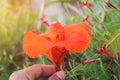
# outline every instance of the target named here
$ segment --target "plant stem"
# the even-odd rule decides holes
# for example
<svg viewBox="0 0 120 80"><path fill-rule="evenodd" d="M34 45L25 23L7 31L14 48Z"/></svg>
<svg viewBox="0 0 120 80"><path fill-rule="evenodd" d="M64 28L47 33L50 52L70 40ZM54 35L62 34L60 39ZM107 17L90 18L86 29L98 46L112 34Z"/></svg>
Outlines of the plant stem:
<svg viewBox="0 0 120 80"><path fill-rule="evenodd" d="M44 13L45 0L40 0L40 2L41 4L40 4L39 17L38 18L42 17ZM41 27L41 24L42 22L41 21L38 21L38 23L37 23L37 29L40 30ZM39 20L39 19L38 19Z"/></svg>
<svg viewBox="0 0 120 80"><path fill-rule="evenodd" d="M119 33L107 44L106 47L107 47L118 37L120 36L120 33Z"/></svg>

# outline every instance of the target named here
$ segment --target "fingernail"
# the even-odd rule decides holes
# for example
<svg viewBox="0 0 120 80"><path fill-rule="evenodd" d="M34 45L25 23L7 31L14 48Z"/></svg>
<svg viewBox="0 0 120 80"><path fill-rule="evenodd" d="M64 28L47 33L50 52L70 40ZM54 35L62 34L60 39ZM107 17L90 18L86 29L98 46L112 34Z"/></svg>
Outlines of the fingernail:
<svg viewBox="0 0 120 80"><path fill-rule="evenodd" d="M57 72L57 75L60 80L65 80L66 74L65 75L64 71L61 71Z"/></svg>

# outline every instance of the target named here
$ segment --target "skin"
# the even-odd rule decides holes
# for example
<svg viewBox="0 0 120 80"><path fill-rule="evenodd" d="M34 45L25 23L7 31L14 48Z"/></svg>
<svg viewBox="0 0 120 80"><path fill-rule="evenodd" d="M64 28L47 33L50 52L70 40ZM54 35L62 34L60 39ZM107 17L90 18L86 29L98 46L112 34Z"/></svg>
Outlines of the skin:
<svg viewBox="0 0 120 80"><path fill-rule="evenodd" d="M15 72L13 72L10 76L9 80L65 80L66 74L62 71L58 71L56 72L55 66L45 65L36 64L34 65L29 67L21 70L19 70Z"/></svg>

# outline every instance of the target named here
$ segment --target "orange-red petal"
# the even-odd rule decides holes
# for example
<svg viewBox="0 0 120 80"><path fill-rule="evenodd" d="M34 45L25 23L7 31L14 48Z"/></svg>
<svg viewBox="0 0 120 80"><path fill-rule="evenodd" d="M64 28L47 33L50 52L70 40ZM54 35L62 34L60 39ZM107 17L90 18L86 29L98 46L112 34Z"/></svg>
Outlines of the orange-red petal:
<svg viewBox="0 0 120 80"><path fill-rule="evenodd" d="M47 32L42 35L44 35L48 38L54 43L59 41L64 40L64 35L65 37L64 32L64 30L62 26L59 22L55 22L57 23L52 24L49 28Z"/></svg>
<svg viewBox="0 0 120 80"><path fill-rule="evenodd" d="M45 53L50 47L51 49L52 43L47 40L46 38L36 34L37 33L30 32L32 31L27 31L24 36L23 41L23 49L26 54L30 57L32 58L36 58L40 56L41 54L42 56L44 52Z"/></svg>
<svg viewBox="0 0 120 80"><path fill-rule="evenodd" d="M90 41L90 35L84 31L80 32L77 32L72 34L69 38L64 41L58 44L60 45L61 44L65 49L70 51L73 52L82 52L86 50L88 46L88 44Z"/></svg>
<svg viewBox="0 0 120 80"><path fill-rule="evenodd" d="M62 63L66 54L66 50L63 48L58 46L54 46L49 50L48 50L46 54L45 54L50 61L54 64L55 64L57 68L59 68L61 63Z"/></svg>
<svg viewBox="0 0 120 80"><path fill-rule="evenodd" d="M90 36L91 34L91 33L90 29L86 23L82 22L81 23L77 23L65 26L64 28L65 34L66 39L67 38L75 32L82 32L83 30L86 31Z"/></svg>

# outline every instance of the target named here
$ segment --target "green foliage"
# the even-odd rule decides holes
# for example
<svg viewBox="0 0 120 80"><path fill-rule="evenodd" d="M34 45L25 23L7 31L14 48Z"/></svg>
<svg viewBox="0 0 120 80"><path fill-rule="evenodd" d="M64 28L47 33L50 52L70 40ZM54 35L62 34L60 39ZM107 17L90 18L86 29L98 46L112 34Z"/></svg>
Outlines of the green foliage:
<svg viewBox="0 0 120 80"><path fill-rule="evenodd" d="M120 61L120 44L119 44L119 41L120 41L120 13L119 12L120 7L118 6L118 3L115 3L118 2L118 0L111 1L113 5L114 4L117 7L117 9L113 8L106 8L106 11L105 8L102 8L106 6L105 1L103 0L96 0L95 2L92 2L93 0L89 0L89 2L93 6L93 9L94 9L94 13L89 12L88 9L84 8L85 11L85 10L87 15L90 15L90 20L94 23L94 25L91 29L92 31L91 43L89 44L89 47L88 50L85 52L84 53L81 53L82 56L79 55L71 59L72 60L70 64L70 66L72 65L71 70L67 72L67 80L118 80L118 70L119 70L120 66L119 60ZM101 46L103 46L103 44L107 44L107 50L112 53L111 53L117 61L110 61L110 59L106 55L104 55L101 57L96 54L98 52ZM74 23L74 22L82 21L83 19L82 20L78 19L78 17L80 18L78 15L79 14L73 15L72 17L70 13L67 13L70 14L70 15L68 16L68 23ZM96 58L102 58L100 60L93 63L87 64L86 65L82 65L81 62L87 60L87 59L96 59ZM114 75L109 70L110 67L113 71L114 72ZM78 17L75 16L77 15ZM77 62L78 60L79 62Z"/></svg>
<svg viewBox="0 0 120 80"><path fill-rule="evenodd" d="M0 79L3 80L8 80L9 75L14 71L25 67L30 65L34 63L35 62L30 61L30 59L24 56L26 55L23 54L22 47L22 40L24 32L28 29L33 29L37 28L33 26L37 26L35 24L33 25L29 25L33 23L37 20L38 17L31 16L28 9L29 9L28 6L26 6L20 5L23 7L13 5L9 2L3 3L5 2L1 3L0 4L4 6L0 6L0 16L1 14L0 19L1 17L0 22L0 37L1 41L0 42L0 61L1 65L0 66ZM23 4L25 5L27 1ZM34 20L34 21L31 20L35 19ZM17 11L16 9L17 6Z"/></svg>

